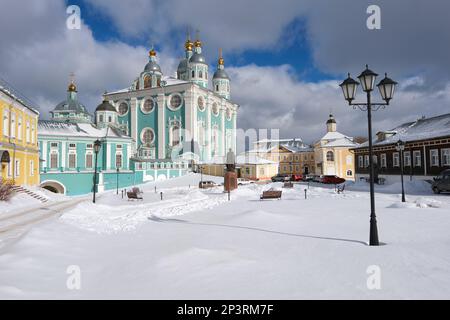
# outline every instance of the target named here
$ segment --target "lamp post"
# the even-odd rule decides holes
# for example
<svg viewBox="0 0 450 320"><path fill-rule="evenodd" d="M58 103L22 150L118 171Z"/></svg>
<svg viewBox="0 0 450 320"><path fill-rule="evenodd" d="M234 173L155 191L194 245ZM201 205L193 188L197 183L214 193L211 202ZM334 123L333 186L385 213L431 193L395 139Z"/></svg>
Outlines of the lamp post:
<svg viewBox="0 0 450 320"><path fill-rule="evenodd" d="M116 193L118 196L119 182L119 172L120 170L118 166L116 169Z"/></svg>
<svg viewBox="0 0 450 320"><path fill-rule="evenodd" d="M93 184L93 203L97 202L96 201L96 195L97 177L97 169L98 155L101 145L101 141L97 139L94 143L95 161L94 173Z"/></svg>
<svg viewBox="0 0 450 320"><path fill-rule="evenodd" d="M400 152L400 164L401 176L402 194L402 202L406 202L405 198L404 183L404 173L403 175L404 167L404 157L403 153L405 149L405 142L404 142L401 140L399 140L396 144L396 150Z"/></svg>
<svg viewBox="0 0 450 320"><path fill-rule="evenodd" d="M370 202L371 206L370 223L370 230L369 245L374 246L379 245L375 207L374 182L374 169L373 156L372 133L372 111L376 111L381 107L388 105L393 96L397 82L387 77L385 73L385 78L380 81L377 86L384 103L373 103L371 100L371 93L374 89L376 77L379 76L369 69L366 64L366 69L358 76L359 82L351 78L349 73L347 78L340 84L345 98L349 105L356 109L356 107L363 111L367 111L368 127L368 132L370 179ZM357 87L360 83L363 90L366 94L367 102L363 103L353 103L355 96Z"/></svg>

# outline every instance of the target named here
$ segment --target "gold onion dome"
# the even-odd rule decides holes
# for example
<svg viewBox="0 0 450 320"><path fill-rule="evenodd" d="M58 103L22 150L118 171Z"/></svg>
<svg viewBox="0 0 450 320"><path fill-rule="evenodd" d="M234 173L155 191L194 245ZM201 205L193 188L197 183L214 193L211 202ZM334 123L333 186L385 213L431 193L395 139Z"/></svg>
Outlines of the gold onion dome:
<svg viewBox="0 0 450 320"><path fill-rule="evenodd" d="M152 48L149 52L149 56L151 57L155 57L156 55L156 51Z"/></svg>
<svg viewBox="0 0 450 320"><path fill-rule="evenodd" d="M198 39L197 39L194 44L196 48L197 47L201 47L202 46L202 42Z"/></svg>
<svg viewBox="0 0 450 320"><path fill-rule="evenodd" d="M71 82L68 87L68 91L71 92L76 92L77 90L77 88L75 84L73 83L75 82Z"/></svg>
<svg viewBox="0 0 450 320"><path fill-rule="evenodd" d="M194 44L189 38L187 41L186 39L185 45L185 49L188 51L192 51L192 49Z"/></svg>

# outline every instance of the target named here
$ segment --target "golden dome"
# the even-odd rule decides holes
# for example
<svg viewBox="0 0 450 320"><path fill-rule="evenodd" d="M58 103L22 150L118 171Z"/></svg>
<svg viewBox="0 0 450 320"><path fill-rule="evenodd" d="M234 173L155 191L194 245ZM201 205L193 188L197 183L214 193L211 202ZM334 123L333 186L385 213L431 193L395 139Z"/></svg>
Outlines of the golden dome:
<svg viewBox="0 0 450 320"><path fill-rule="evenodd" d="M186 39L185 45L185 49L188 51L192 51L193 45L194 45L192 41L188 39L187 41Z"/></svg>
<svg viewBox="0 0 450 320"><path fill-rule="evenodd" d="M197 39L194 44L196 48L197 47L201 47L202 46L202 42L198 39Z"/></svg>
<svg viewBox="0 0 450 320"><path fill-rule="evenodd" d="M149 52L149 56L151 57L155 57L156 55L156 51L152 48Z"/></svg>
<svg viewBox="0 0 450 320"><path fill-rule="evenodd" d="M218 61L219 66L220 65L224 65L224 61L223 57L220 57Z"/></svg>
<svg viewBox="0 0 450 320"><path fill-rule="evenodd" d="M73 81L69 84L68 89L68 91L71 92L76 92L77 90L77 88Z"/></svg>

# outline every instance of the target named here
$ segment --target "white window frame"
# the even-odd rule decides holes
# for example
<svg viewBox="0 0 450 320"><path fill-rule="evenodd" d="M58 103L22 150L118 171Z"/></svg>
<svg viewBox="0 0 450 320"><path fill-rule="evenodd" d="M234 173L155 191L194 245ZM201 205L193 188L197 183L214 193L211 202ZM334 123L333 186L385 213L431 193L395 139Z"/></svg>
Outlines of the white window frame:
<svg viewBox="0 0 450 320"><path fill-rule="evenodd" d="M15 168L14 166L15 173L15 177L20 177L20 159L16 159L15 162Z"/></svg>
<svg viewBox="0 0 450 320"><path fill-rule="evenodd" d="M430 152L430 166L433 167L439 167L439 150L437 149L431 149ZM434 160L437 160L437 162L432 161Z"/></svg>
<svg viewBox="0 0 450 320"><path fill-rule="evenodd" d="M380 167L383 168L387 168L387 157L386 153L384 153L380 155Z"/></svg>
<svg viewBox="0 0 450 320"><path fill-rule="evenodd" d="M122 152L116 152L115 157L115 167L116 169L119 168L119 169L123 168L123 157ZM118 167L117 164L117 157L120 156L120 166Z"/></svg>
<svg viewBox="0 0 450 320"><path fill-rule="evenodd" d="M409 166L407 167L411 166L411 152L409 151L404 151L403 154L403 163L404 161L403 165L405 166Z"/></svg>
<svg viewBox="0 0 450 320"><path fill-rule="evenodd" d="M358 158L358 167L360 168L364 168L364 157L361 155L359 155Z"/></svg>
<svg viewBox="0 0 450 320"><path fill-rule="evenodd" d="M369 155L365 155L364 158L364 168L368 168L370 165L370 161L369 163L370 158Z"/></svg>
<svg viewBox="0 0 450 320"><path fill-rule="evenodd" d="M393 167L400 167L400 156L399 152L394 152L393 155Z"/></svg>
<svg viewBox="0 0 450 320"><path fill-rule="evenodd" d="M20 140L21 141L23 137L23 117L20 115L18 119L18 132L17 136L18 140Z"/></svg>
<svg viewBox="0 0 450 320"><path fill-rule="evenodd" d="M450 166L450 148L443 148L445 149L441 149L441 158L442 166Z"/></svg>
<svg viewBox="0 0 450 320"><path fill-rule="evenodd" d="M422 165L422 160L421 151L419 150L414 150L413 153L413 166L416 167L421 167ZM417 156L418 154L418 158Z"/></svg>
<svg viewBox="0 0 450 320"><path fill-rule="evenodd" d="M35 135L36 129L35 131L35 126L33 123L31 126L31 143L34 144L35 144Z"/></svg>
<svg viewBox="0 0 450 320"><path fill-rule="evenodd" d="M50 158L49 161L49 168L52 169L58 169L59 165L59 152L57 151L51 151L49 157ZM52 165L52 155L56 155L56 165L54 168Z"/></svg>
<svg viewBox="0 0 450 320"><path fill-rule="evenodd" d="M76 169L77 167L77 156L76 152L69 152L68 155L67 160L67 164L69 169ZM72 155L74 158L74 166L71 166L70 160L71 158Z"/></svg>
<svg viewBox="0 0 450 320"><path fill-rule="evenodd" d="M88 169L92 169L94 166L94 156L92 151L88 151L87 153L86 151L85 158L85 168ZM87 158L89 154L91 157L91 163L89 167L88 164Z"/></svg>
<svg viewBox="0 0 450 320"><path fill-rule="evenodd" d="M26 122L26 143L30 143L30 122L28 119Z"/></svg>
<svg viewBox="0 0 450 320"><path fill-rule="evenodd" d="M16 113L14 112L12 112L10 116L11 118L10 127L11 125L11 138L16 138L16 125L15 127L16 121Z"/></svg>
<svg viewBox="0 0 450 320"><path fill-rule="evenodd" d="M3 135L7 137L9 137L9 110L6 110L6 108L3 112Z"/></svg>

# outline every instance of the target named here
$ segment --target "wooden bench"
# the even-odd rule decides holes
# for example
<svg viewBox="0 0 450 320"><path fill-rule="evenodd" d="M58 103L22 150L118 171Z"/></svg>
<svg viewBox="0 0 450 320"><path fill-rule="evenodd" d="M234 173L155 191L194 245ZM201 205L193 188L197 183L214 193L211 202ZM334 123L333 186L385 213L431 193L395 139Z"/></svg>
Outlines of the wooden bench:
<svg viewBox="0 0 450 320"><path fill-rule="evenodd" d="M136 193L132 191L128 191L127 194L128 200L143 200L143 198Z"/></svg>
<svg viewBox="0 0 450 320"><path fill-rule="evenodd" d="M283 188L293 188L294 186L292 182L284 182Z"/></svg>
<svg viewBox="0 0 450 320"><path fill-rule="evenodd" d="M270 190L268 191L263 191L262 195L260 197L261 200L266 199L281 199L282 191Z"/></svg>

